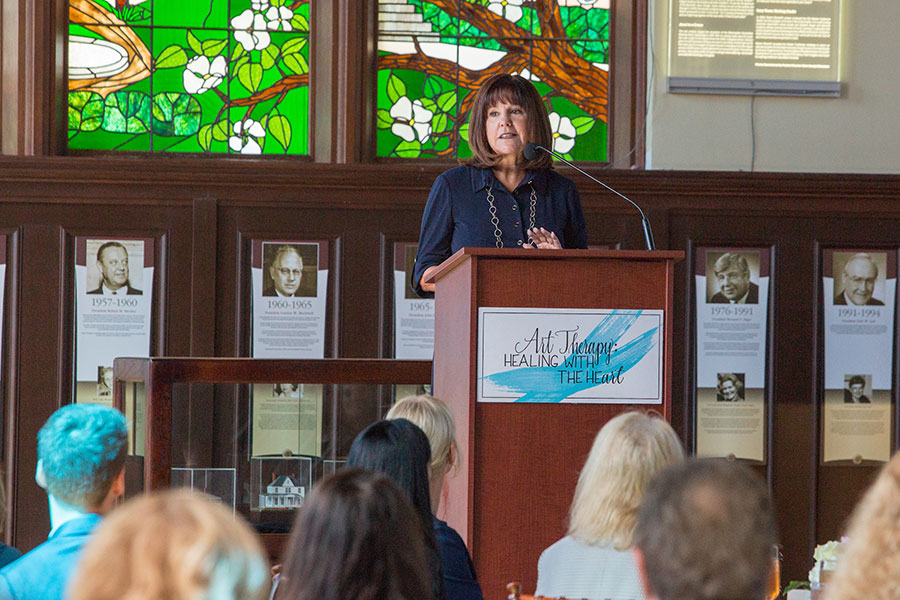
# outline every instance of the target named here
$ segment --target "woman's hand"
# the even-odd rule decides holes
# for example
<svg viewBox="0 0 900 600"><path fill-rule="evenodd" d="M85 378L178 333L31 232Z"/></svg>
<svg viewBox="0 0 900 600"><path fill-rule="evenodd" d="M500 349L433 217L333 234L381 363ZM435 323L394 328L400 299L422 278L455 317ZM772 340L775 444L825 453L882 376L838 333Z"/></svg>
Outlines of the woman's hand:
<svg viewBox="0 0 900 600"><path fill-rule="evenodd" d="M439 266L435 265L427 268L420 279L420 286L424 292L435 292L435 283L425 283L425 280L431 277L432 274L437 270Z"/></svg>
<svg viewBox="0 0 900 600"><path fill-rule="evenodd" d="M527 233L533 245L529 244L522 247L527 248L535 247L539 249L562 249L561 243L555 233L547 230L542 227L528 230Z"/></svg>

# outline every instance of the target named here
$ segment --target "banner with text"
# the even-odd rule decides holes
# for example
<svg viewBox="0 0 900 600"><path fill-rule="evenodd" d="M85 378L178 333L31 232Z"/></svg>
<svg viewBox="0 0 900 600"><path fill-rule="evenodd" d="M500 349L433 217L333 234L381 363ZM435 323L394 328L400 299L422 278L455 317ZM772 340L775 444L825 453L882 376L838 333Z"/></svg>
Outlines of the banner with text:
<svg viewBox="0 0 900 600"><path fill-rule="evenodd" d="M75 401L112 405L113 361L115 357L148 357L150 352L151 322L151 304L153 293L154 255L154 240L150 238L99 238L77 237L75 241L75 305L76 327L75 335L76 393Z"/></svg>
<svg viewBox="0 0 900 600"><path fill-rule="evenodd" d="M432 360L434 341L434 314L435 300L431 298L420 298L411 287L410 281L416 257L417 245L409 243L395 243L393 248L394 262L393 270L394 276L394 357L398 359L423 360Z"/></svg>
<svg viewBox="0 0 900 600"><path fill-rule="evenodd" d="M252 309L252 354L254 358L318 359L324 357L329 258L327 241L275 240L271 241L253 240L251 251ZM251 455L258 456L305 454L317 456L321 455L323 389L321 385L305 384L301 381L251 385Z"/></svg>
<svg viewBox="0 0 900 600"><path fill-rule="evenodd" d="M698 248L695 261L696 314L696 453L701 456L737 458L765 464L766 404L765 400L767 356L768 303L770 283L770 253L768 248Z"/></svg>
<svg viewBox="0 0 900 600"><path fill-rule="evenodd" d="M664 310L652 310L515 308L481 307L479 311L477 401L482 402L505 402L659 404L663 399L663 352L662 343Z"/></svg>
<svg viewBox="0 0 900 600"><path fill-rule="evenodd" d="M823 252L824 373L823 424L823 463L861 464L865 461L884 462L890 458L892 427L891 404L895 302L897 271L897 251L891 250L828 249Z"/></svg>

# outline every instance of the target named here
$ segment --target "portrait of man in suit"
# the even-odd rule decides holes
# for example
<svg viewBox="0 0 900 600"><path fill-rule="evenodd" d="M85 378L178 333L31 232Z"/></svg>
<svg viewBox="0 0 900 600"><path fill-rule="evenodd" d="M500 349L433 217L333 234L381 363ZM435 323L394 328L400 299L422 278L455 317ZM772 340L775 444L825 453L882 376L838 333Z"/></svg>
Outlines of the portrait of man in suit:
<svg viewBox="0 0 900 600"><path fill-rule="evenodd" d="M879 272L878 267L870 254L864 253L857 253L850 257L844 265L841 271L841 290L834 296L834 305L883 306L883 302L873 297L873 295ZM839 260L839 253L835 253L835 263Z"/></svg>
<svg viewBox="0 0 900 600"><path fill-rule="evenodd" d="M96 267L100 275L100 282L98 287L87 292L88 294L103 295L142 295L142 291L130 285L129 274L128 251L122 243L115 241L109 241L99 247L96 257Z"/></svg>
<svg viewBox="0 0 900 600"><path fill-rule="evenodd" d="M850 404L871 404L870 399L865 395L866 381L864 377L860 375L853 375L847 377L847 388L844 389L844 402Z"/></svg>
<svg viewBox="0 0 900 600"><path fill-rule="evenodd" d="M265 259L271 256L268 268L263 268L264 285L263 296L270 297L315 297L317 285L315 274L318 248L316 244L263 244ZM313 271L308 276L304 276L304 268L307 262Z"/></svg>
<svg viewBox="0 0 900 600"><path fill-rule="evenodd" d="M719 304L757 304L759 300L759 289L757 284L751 282L750 268L747 260L740 252L725 252L715 262L712 270L719 290L708 299L708 303Z"/></svg>

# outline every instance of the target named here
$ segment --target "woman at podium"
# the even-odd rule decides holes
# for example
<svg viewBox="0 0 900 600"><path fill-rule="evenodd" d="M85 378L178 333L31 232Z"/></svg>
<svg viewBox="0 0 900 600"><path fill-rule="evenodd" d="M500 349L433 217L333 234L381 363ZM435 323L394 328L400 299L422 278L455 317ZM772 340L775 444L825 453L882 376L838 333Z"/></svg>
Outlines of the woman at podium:
<svg viewBox="0 0 900 600"><path fill-rule="evenodd" d="M523 150L530 141L549 149L552 145L552 132L548 114L539 93L529 81L517 75L500 74L490 78L476 93L469 121L469 143L474 156L457 167L441 174L432 186L423 215L417 256L411 283L416 292L423 296L433 296L434 285L422 282L446 259L463 247L532 248L586 248L586 227L578 192L573 182L553 171L551 156L540 149L531 161L524 157Z"/></svg>

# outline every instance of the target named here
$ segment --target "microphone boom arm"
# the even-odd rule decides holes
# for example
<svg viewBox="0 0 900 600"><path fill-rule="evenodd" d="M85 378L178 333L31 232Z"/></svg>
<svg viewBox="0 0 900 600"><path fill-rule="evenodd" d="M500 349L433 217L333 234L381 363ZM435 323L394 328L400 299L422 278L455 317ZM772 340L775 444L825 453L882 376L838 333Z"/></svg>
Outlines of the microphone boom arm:
<svg viewBox="0 0 900 600"><path fill-rule="evenodd" d="M637 209L641 216L646 246L648 250L655 250L656 248L649 221L640 206L629 198L593 176L558 154L542 146L535 144L534 148L542 150L550 154L568 166L573 168L596 183L625 200Z"/></svg>

